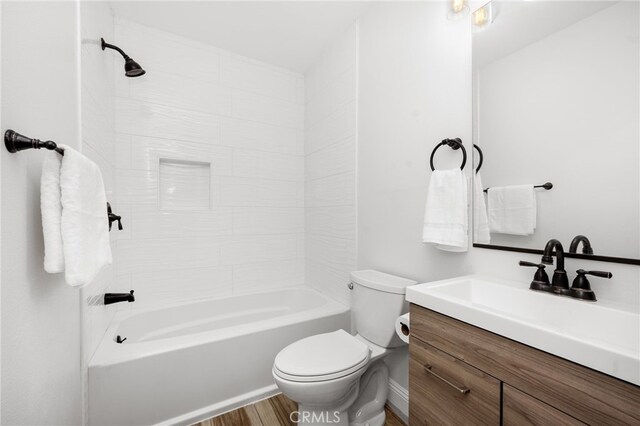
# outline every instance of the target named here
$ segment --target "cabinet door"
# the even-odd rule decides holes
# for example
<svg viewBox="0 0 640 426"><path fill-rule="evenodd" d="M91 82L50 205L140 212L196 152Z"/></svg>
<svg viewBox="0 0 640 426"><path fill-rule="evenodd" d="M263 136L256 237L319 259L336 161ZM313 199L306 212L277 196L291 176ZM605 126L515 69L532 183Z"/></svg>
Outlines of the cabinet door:
<svg viewBox="0 0 640 426"><path fill-rule="evenodd" d="M413 337L410 342L410 368L409 387L410 425L500 425L500 381L453 357Z"/></svg>
<svg viewBox="0 0 640 426"><path fill-rule="evenodd" d="M506 384L503 384L503 426L528 425L538 425L542 426L553 425L583 425L585 424L541 401Z"/></svg>

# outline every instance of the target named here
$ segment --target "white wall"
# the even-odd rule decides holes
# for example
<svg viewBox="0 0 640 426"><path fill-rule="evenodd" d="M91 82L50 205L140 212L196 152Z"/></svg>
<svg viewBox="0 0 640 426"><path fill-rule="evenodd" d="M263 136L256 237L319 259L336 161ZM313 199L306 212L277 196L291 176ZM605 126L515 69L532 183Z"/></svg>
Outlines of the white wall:
<svg viewBox="0 0 640 426"><path fill-rule="evenodd" d="M125 229L119 236L116 260L118 290L136 290L136 301L131 308L151 302L165 302L244 293L272 288L304 284L304 176L303 137L304 81L301 75L178 36L117 19L114 41L147 70L146 76L125 79L120 61L116 65L116 186L115 203L123 217ZM159 168L160 160L174 161Z"/></svg>
<svg viewBox="0 0 640 426"><path fill-rule="evenodd" d="M114 34L114 20L110 6L105 2L80 2L81 52L81 81L82 153L97 164L102 172L107 198L111 203L115 213L119 212L119 206L114 202L115 190L115 78L126 78L123 74L114 72L114 64L122 66L120 55L110 50L102 51L100 38L104 37L107 42L113 42ZM117 308L116 306L107 306L103 304L104 293L114 286L116 263L103 269L91 284L81 289L82 365L84 399L87 403L87 365L103 336ZM110 235L112 252L116 250L119 232L116 225ZM85 420L89 413L85 406Z"/></svg>
<svg viewBox="0 0 640 426"><path fill-rule="evenodd" d="M305 76L305 231L306 247L305 251L306 283L327 295L348 305L350 301L348 286L350 272L356 269L356 173L357 57L357 23L332 43Z"/></svg>
<svg viewBox="0 0 640 426"><path fill-rule="evenodd" d="M470 69L461 65L470 64L469 33L465 23L447 21L445 3L376 3L360 22L359 86L358 211L358 269L371 268L424 282L471 272L467 254L443 252L420 242L427 185L430 174L429 156L434 145L448 137L460 137L470 147ZM408 379L407 350L399 352L389 360L392 379L407 389ZM440 167L452 166L460 161L459 153L442 149L436 160Z"/></svg>
<svg viewBox="0 0 640 426"><path fill-rule="evenodd" d="M574 236L585 233L590 239L596 254L632 258L640 258L640 169L637 164L640 153L640 104L638 95L640 88L640 47L638 43L638 25L640 6L639 2L620 2L476 70L479 117L479 144L484 151L483 184L487 187L529 183L540 184L551 180L555 185L552 191L537 191L538 221L535 234L531 236L492 235L492 244L534 248L541 248L551 238L558 238L567 249ZM478 36L500 29L501 19L497 18L495 23ZM503 32L503 38L517 37L518 34ZM527 7L531 4L517 3L510 7Z"/></svg>
<svg viewBox="0 0 640 426"><path fill-rule="evenodd" d="M43 247L39 195L40 174L44 153L40 151L28 151L11 155L2 147L1 157L2 191L2 303L1 316L2 338L2 378L1 423L9 425L76 425L82 422L80 351L80 299L78 290L67 285L62 274L50 275L43 270ZM2 2L2 129L11 128L32 137L53 140L76 148L80 146L78 2Z"/></svg>

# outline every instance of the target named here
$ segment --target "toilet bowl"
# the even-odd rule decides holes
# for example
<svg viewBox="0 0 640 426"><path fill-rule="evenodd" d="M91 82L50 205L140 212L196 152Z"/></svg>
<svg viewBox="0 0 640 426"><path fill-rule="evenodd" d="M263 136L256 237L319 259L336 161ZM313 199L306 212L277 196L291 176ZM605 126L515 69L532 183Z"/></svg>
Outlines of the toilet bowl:
<svg viewBox="0 0 640 426"><path fill-rule="evenodd" d="M354 328L358 333L354 336L343 330L313 336L302 339L284 348L276 357L272 371L275 382L283 393L298 404L298 411L292 414L292 421L306 425L382 426L385 420L384 406L388 395L388 368L383 360L389 351L404 344L395 334L395 319L409 309L403 295L406 287L417 282L375 271L367 270L352 273L353 292L351 297Z"/></svg>
<svg viewBox="0 0 640 426"><path fill-rule="evenodd" d="M373 422L371 417L383 413L388 391L388 369L382 360L388 350L380 347L360 336L353 336L341 329L331 333L322 334L303 339L290 345L278 354L274 363L273 374L276 383L283 393L299 404L297 418L300 424L324 424L351 425L368 424L372 426L385 424L383 415L378 422Z"/></svg>

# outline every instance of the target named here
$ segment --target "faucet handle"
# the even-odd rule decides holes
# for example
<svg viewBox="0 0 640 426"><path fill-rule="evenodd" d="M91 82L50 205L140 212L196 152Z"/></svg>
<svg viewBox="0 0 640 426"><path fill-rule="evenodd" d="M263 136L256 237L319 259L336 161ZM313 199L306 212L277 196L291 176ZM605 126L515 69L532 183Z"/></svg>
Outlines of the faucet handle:
<svg viewBox="0 0 640 426"><path fill-rule="evenodd" d="M579 274L590 275L598 277L610 279L613 276L611 272L601 271L586 271L581 269L577 271L575 271Z"/></svg>
<svg viewBox="0 0 640 426"><path fill-rule="evenodd" d="M546 265L525 261L520 261L519 264L521 266L530 267L534 267L538 268L530 285L530 289L534 290L543 291L551 291L551 287L549 278L545 270Z"/></svg>
<svg viewBox="0 0 640 426"><path fill-rule="evenodd" d="M587 275L610 279L613 276L611 272L601 271L587 271L583 269L576 270L577 275L572 284L570 295L573 297L584 300L593 301L597 301L595 294L591 288L589 281L586 276Z"/></svg>

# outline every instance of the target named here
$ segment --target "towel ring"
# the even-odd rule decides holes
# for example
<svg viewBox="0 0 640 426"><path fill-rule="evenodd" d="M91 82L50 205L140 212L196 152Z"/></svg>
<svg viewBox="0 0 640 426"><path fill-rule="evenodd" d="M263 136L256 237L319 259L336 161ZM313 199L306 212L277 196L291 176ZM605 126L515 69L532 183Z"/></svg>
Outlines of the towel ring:
<svg viewBox="0 0 640 426"><path fill-rule="evenodd" d="M433 161L435 154L439 147L446 145L450 147L454 150L462 149L463 159L460 169L463 170L466 164L467 158L466 150L465 149L460 138L456 138L452 139L445 139L434 147L430 157L430 166L432 171L436 171L434 166Z"/></svg>
<svg viewBox="0 0 640 426"><path fill-rule="evenodd" d="M477 144L473 144L473 146L478 152L479 156L479 160L478 165L475 172L478 173L481 168L483 164L483 153L479 146Z"/></svg>

